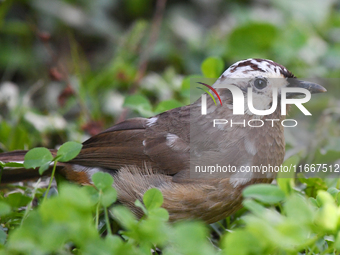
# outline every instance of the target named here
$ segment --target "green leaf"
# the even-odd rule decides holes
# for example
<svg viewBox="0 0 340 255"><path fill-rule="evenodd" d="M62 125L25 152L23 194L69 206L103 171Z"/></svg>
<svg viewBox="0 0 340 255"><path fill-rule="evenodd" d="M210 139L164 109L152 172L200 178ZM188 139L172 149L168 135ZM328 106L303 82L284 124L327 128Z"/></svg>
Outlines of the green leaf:
<svg viewBox="0 0 340 255"><path fill-rule="evenodd" d="M288 170L290 167L290 171L284 172L285 171L280 171L278 174L278 178L294 178L295 176L294 167L292 166L297 166L300 160L300 157L297 155L293 155L283 162L282 167L288 167Z"/></svg>
<svg viewBox="0 0 340 255"><path fill-rule="evenodd" d="M170 100L166 100L159 103L156 108L154 112L156 113L160 113L168 110L183 106L183 104L176 100L172 99Z"/></svg>
<svg viewBox="0 0 340 255"><path fill-rule="evenodd" d="M137 199L135 202L135 206L141 208L145 215L149 214L148 213L148 212L144 205L141 201Z"/></svg>
<svg viewBox="0 0 340 255"><path fill-rule="evenodd" d="M146 208L149 210L156 208L158 208L162 205L163 201L163 196L160 190L156 189L157 188L153 188L146 191L143 197L143 201Z"/></svg>
<svg viewBox="0 0 340 255"><path fill-rule="evenodd" d="M59 186L70 182L59 172L56 172L54 177L57 184L57 187L59 187Z"/></svg>
<svg viewBox="0 0 340 255"><path fill-rule="evenodd" d="M53 159L53 157L51 153L48 149L42 147L38 147L30 150L27 152L24 158L24 166L26 169L39 167L48 163L52 161Z"/></svg>
<svg viewBox="0 0 340 255"><path fill-rule="evenodd" d="M338 250L340 250L340 235L338 234L334 243L334 248Z"/></svg>
<svg viewBox="0 0 340 255"><path fill-rule="evenodd" d="M282 201L285 197L285 193L278 187L274 185L266 184L257 184L246 187L243 191L243 196L246 198L253 198L261 202L269 204L275 204Z"/></svg>
<svg viewBox="0 0 340 255"><path fill-rule="evenodd" d="M287 217L288 217L298 224L311 224L313 223L313 219L314 213L312 207L306 198L300 195L296 194L292 194L292 195L288 197L286 202L284 204L284 210L286 213Z"/></svg>
<svg viewBox="0 0 340 255"><path fill-rule="evenodd" d="M334 187L332 187L328 189L327 192L331 194L333 197L333 198L337 198L337 195L340 191L340 190Z"/></svg>
<svg viewBox="0 0 340 255"><path fill-rule="evenodd" d="M101 199L101 203L104 207L108 207L113 204L116 200L117 198L117 194L116 190L112 187L107 187L102 191L103 193Z"/></svg>
<svg viewBox="0 0 340 255"><path fill-rule="evenodd" d="M71 141L65 143L59 148L57 152L57 156L59 156L58 161L62 162L66 162L71 160L77 156L81 150L83 145L80 143L79 143Z"/></svg>
<svg viewBox="0 0 340 255"><path fill-rule="evenodd" d="M167 210L163 208L155 208L150 210L149 209L148 216L149 218L156 219L164 221L168 221L169 219L169 214Z"/></svg>
<svg viewBox="0 0 340 255"><path fill-rule="evenodd" d="M224 63L222 59L218 57L207 57L203 62L201 66L202 73L203 73L205 77L210 78L216 78L220 76L224 68Z"/></svg>
<svg viewBox="0 0 340 255"><path fill-rule="evenodd" d="M320 207L320 206L315 198L311 197L309 197L308 200L310 203L312 205L317 208Z"/></svg>
<svg viewBox="0 0 340 255"><path fill-rule="evenodd" d="M31 198L22 194L18 192L14 193L12 193L7 196L7 198L5 198L5 202L13 208L17 208L25 206L32 200Z"/></svg>
<svg viewBox="0 0 340 255"><path fill-rule="evenodd" d="M4 245L6 241L7 237L7 235L3 229L1 227L0 229L0 244Z"/></svg>
<svg viewBox="0 0 340 255"><path fill-rule="evenodd" d="M340 194L339 192L336 196L336 202L339 207L340 204Z"/></svg>
<svg viewBox="0 0 340 255"><path fill-rule="evenodd" d="M32 144L32 140L35 139L31 132L30 134L25 124L20 122L16 125L11 125L5 121L5 118L2 118L0 124L0 140L3 145L10 151L20 149L25 149L26 144L27 145ZM0 11L1 13L1 9L0 7Z"/></svg>
<svg viewBox="0 0 340 255"><path fill-rule="evenodd" d="M332 149L326 150L322 149L318 149L315 154L315 158L313 162L313 163L318 164L323 164L327 163L332 162L339 159L340 157L340 151L338 150L330 150Z"/></svg>
<svg viewBox="0 0 340 255"><path fill-rule="evenodd" d="M112 187L114 180L113 182L113 178L110 174L101 172L98 172L92 175L92 180L94 184L99 190L103 190L107 188Z"/></svg>
<svg viewBox="0 0 340 255"><path fill-rule="evenodd" d="M233 57L238 59L247 58L250 56L254 57L258 56L264 57L264 55L268 53L274 44L276 38L278 34L278 29L274 25L267 23L251 23L246 25L238 27L232 31L229 37L228 44L228 54Z"/></svg>
<svg viewBox="0 0 340 255"><path fill-rule="evenodd" d="M250 232L243 229L236 229L236 230L231 233L230 233L224 237L222 244L223 247L225 252L224 254L243 254L241 255L250 254L265 254L264 250L262 249L265 247L261 247L261 243L258 236L255 235Z"/></svg>
<svg viewBox="0 0 340 255"><path fill-rule="evenodd" d="M123 106L131 109L136 111L144 117L149 117L153 115L151 103L149 101L146 97L142 95L137 94L135 95L131 95L126 97L124 102Z"/></svg>
<svg viewBox="0 0 340 255"><path fill-rule="evenodd" d="M242 202L243 206L256 215L259 216L263 215L266 210L266 208L260 204L255 201L251 199L246 199Z"/></svg>
<svg viewBox="0 0 340 255"><path fill-rule="evenodd" d="M316 199L319 205L322 206L327 204L331 204L335 203L334 199L331 194L323 190L319 190L317 194L317 195Z"/></svg>
<svg viewBox="0 0 340 255"><path fill-rule="evenodd" d="M0 201L0 216L3 216L9 214L11 211L11 206L6 203L2 201Z"/></svg>
<svg viewBox="0 0 340 255"><path fill-rule="evenodd" d="M282 169L288 169L288 172L280 171L277 176L276 180L278 185L285 193L287 195L291 194L292 191L294 187L294 176L295 178L294 166L296 167L300 160L300 156L295 155L290 157L282 164Z"/></svg>
<svg viewBox="0 0 340 255"><path fill-rule="evenodd" d="M340 158L340 138L338 137L329 137L327 145L323 148L316 151L315 157L313 162L319 164L324 164L330 162L332 162Z"/></svg>
<svg viewBox="0 0 340 255"><path fill-rule="evenodd" d="M326 230L327 231L334 231L336 230L339 216L338 208L335 204L327 203L321 208L319 210L316 215L315 220L316 225Z"/></svg>
<svg viewBox="0 0 340 255"><path fill-rule="evenodd" d="M50 164L50 162L48 162L39 167L39 174L41 175L49 168Z"/></svg>
<svg viewBox="0 0 340 255"><path fill-rule="evenodd" d="M19 167L17 168L25 166L24 165L23 163L11 162L6 162L8 163L4 163L2 164L0 163L3 167L7 167L14 168Z"/></svg>
<svg viewBox="0 0 340 255"><path fill-rule="evenodd" d="M100 203L99 198L99 193L97 189L93 186L91 186L87 185L82 187L86 192L90 198L90 199L92 203L92 205L94 205L98 203L99 201Z"/></svg>
<svg viewBox="0 0 340 255"><path fill-rule="evenodd" d="M180 222L175 225L175 231L173 237L173 241L180 250L182 254L186 254L190 255L197 254L203 255L204 254L214 254L214 251L211 245L208 245L207 241L208 239L206 238L208 234L207 227L203 223L199 222ZM179 254L177 252L173 254Z"/></svg>
<svg viewBox="0 0 340 255"><path fill-rule="evenodd" d="M122 206L116 206L111 209L110 210L110 211L115 219L120 223L122 224L122 226L128 229L131 229L138 224L136 218L132 212L128 209Z"/></svg>

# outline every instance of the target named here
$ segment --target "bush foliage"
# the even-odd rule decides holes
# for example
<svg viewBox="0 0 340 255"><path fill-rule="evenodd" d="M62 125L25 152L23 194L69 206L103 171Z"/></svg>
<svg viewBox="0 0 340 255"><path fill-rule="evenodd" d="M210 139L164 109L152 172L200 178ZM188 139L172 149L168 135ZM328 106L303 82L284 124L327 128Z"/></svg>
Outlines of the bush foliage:
<svg viewBox="0 0 340 255"><path fill-rule="evenodd" d="M80 142L125 118L139 116L148 117L163 111L190 103L190 79L199 77L216 78L233 62L250 57L269 58L285 66L297 76L303 78L327 78L326 86L328 93L316 96L304 106L314 113L312 117L301 116L296 108L289 114L300 122L297 131L286 130L286 165L292 164L312 172L322 163L328 169L340 161L339 94L337 89L340 65L340 6L337 0L237 1L173 1L129 0L125 1L31 0L5 0L0 3L0 152L38 147L54 148L68 141ZM162 195L157 189L150 189L136 205L142 208L146 216L138 220L128 209L118 205L110 206L116 199L116 192L112 187L112 177L102 172L93 176L94 187L80 187L67 183L57 176L58 188L49 188L49 192L37 185L17 185L0 186L0 251L4 254L148 254L152 252L166 254L338 254L340 249L340 194L340 184L338 178L307 178L301 174L287 173L277 177L276 185L253 185L244 190L244 208L223 221L209 225L196 221L168 223L168 214L162 207ZM64 144L55 158L43 152L36 158L30 158L24 163L30 166L39 166L42 173L51 162L65 161L77 154L80 145Z"/></svg>

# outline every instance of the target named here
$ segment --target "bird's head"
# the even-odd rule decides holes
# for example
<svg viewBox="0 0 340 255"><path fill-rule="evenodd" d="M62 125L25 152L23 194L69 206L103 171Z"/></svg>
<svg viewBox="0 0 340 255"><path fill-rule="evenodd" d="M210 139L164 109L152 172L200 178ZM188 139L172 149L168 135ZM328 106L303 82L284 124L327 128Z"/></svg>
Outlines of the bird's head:
<svg viewBox="0 0 340 255"><path fill-rule="evenodd" d="M325 88L315 83L299 80L289 71L283 66L271 60L261 59L247 59L235 63L228 68L219 78L214 85L215 87L219 84L230 84L236 86L241 89L245 97L247 96L248 88L252 89L254 107L259 110L265 110L270 109L273 101L273 88L277 88L278 96L280 98L282 88L286 88L290 87L307 89L312 94L326 92ZM287 93L287 98L294 98L302 96L302 93ZM230 90L229 92L229 100L230 98Z"/></svg>

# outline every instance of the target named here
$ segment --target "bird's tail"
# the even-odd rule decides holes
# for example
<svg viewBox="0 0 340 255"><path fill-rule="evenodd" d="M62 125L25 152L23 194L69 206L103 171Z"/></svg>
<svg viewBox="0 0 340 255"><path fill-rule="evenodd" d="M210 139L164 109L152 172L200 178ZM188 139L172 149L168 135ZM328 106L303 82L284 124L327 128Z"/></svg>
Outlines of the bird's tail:
<svg viewBox="0 0 340 255"><path fill-rule="evenodd" d="M38 178L42 176L39 173L38 168L32 169L26 169L23 167L5 167L1 172L1 179L0 183L10 183L24 181L37 179ZM5 163L11 162L22 163L24 162L24 157L27 152L28 151L22 150L20 151L14 151L10 152L0 153L0 161L4 162ZM52 169L51 168L46 171L45 171L43 175L50 175ZM52 155L53 155L57 152L55 150L51 150Z"/></svg>

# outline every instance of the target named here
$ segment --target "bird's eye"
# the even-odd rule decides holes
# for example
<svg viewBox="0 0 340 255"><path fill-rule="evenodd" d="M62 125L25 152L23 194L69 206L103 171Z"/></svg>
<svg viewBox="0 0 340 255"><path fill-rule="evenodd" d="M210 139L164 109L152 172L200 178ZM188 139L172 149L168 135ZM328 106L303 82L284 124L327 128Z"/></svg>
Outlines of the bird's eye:
<svg viewBox="0 0 340 255"><path fill-rule="evenodd" d="M266 87L267 85L267 81L265 79L261 78L256 78L254 82L254 86L258 89L262 89Z"/></svg>

